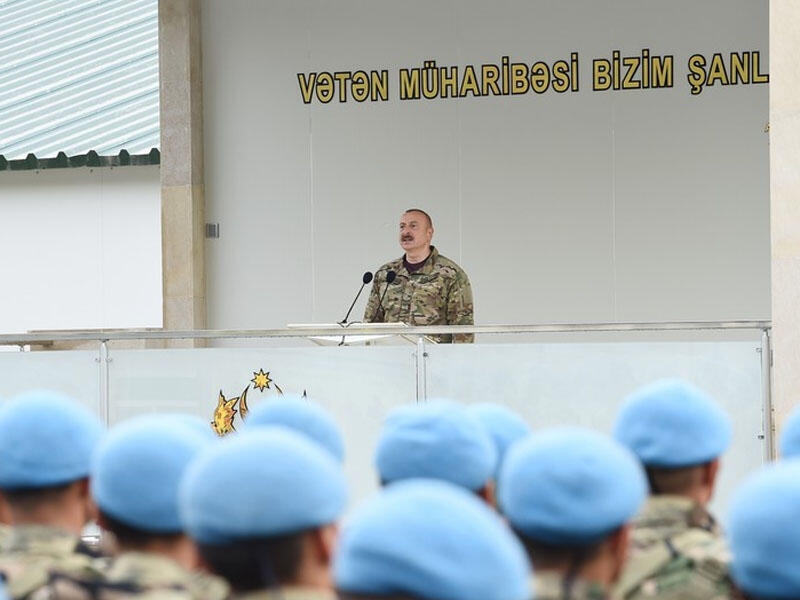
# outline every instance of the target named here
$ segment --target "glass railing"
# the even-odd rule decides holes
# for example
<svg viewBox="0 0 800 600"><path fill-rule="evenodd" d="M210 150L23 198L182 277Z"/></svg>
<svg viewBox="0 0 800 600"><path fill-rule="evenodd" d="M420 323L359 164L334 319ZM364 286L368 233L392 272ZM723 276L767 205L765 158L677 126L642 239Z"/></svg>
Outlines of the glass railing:
<svg viewBox="0 0 800 600"><path fill-rule="evenodd" d="M342 427L346 441L346 467L354 503L376 488L377 480L371 461L383 418L396 405L435 398L497 402L518 411L535 429L561 424L579 424L609 432L621 399L636 387L661 377L682 377L711 393L731 415L734 425L733 443L723 462L714 508L724 515L729 493L744 476L773 456L768 322L732 322L728 323L655 323L415 328L387 331L380 326L316 327L303 329L169 332L114 331L0 336L0 345L16 344L20 349L41 348L43 343L80 342L83 349L0 352L0 395L7 397L30 387L58 389L82 400L110 425L139 413L177 411L195 414L211 422L221 401L236 411L217 421L220 428L240 429L248 409L281 393L304 395L326 406ZM434 344L426 334L476 332L475 344ZM166 348L130 348L131 344L154 344L174 340L206 347Z"/></svg>

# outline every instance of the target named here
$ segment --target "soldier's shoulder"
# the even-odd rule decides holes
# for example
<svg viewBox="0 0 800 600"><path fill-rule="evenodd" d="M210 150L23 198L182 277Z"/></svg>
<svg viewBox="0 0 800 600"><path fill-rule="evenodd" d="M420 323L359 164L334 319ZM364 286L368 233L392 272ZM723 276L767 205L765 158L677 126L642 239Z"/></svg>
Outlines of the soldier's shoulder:
<svg viewBox="0 0 800 600"><path fill-rule="evenodd" d="M75 553L58 557L48 556L32 556L21 553L4 555L0 560L0 573L5 579L9 598L25 598L44 587L51 581L52 574L57 572L74 577L85 578L96 578L100 572L97 560L83 554Z"/></svg>
<svg viewBox="0 0 800 600"><path fill-rule="evenodd" d="M396 272L404 266L403 257L401 257L387 262L380 266L376 273L382 272L386 272L390 270L394 270Z"/></svg>
<svg viewBox="0 0 800 600"><path fill-rule="evenodd" d="M203 572L191 572L188 586L194 599L199 600L223 600L229 597L231 593L230 586L223 578Z"/></svg>
<svg viewBox="0 0 800 600"><path fill-rule="evenodd" d="M722 535L697 528L692 528L675 537L672 541L678 553L689 559L696 568L711 578L720 579L727 578L729 566L732 558L728 544Z"/></svg>
<svg viewBox="0 0 800 600"><path fill-rule="evenodd" d="M10 534L11 530L9 526L0 523L0 548L4 545Z"/></svg>
<svg viewBox="0 0 800 600"><path fill-rule="evenodd" d="M134 597L138 600L222 600L228 596L228 587L223 588L221 594L218 588L209 589L201 587L194 589L189 586L179 584L149 585L132 580L122 581L107 577L106 574L81 574L73 573L55 572L50 574L49 582L32 595L29 600L126 600Z"/></svg>
<svg viewBox="0 0 800 600"><path fill-rule="evenodd" d="M704 530L690 529L670 539L665 540L663 546L655 547L636 556L629 562L620 584L619 595L627 599L652 598L664 599L683 598L690 600L697 598L726 598L730 591L731 583L728 570L729 556L725 543L720 537Z"/></svg>
<svg viewBox="0 0 800 600"><path fill-rule="evenodd" d="M465 271L454 261L439 253L436 259L434 268L441 274L459 280L468 282L468 277Z"/></svg>
<svg viewBox="0 0 800 600"><path fill-rule="evenodd" d="M692 600L723 598L728 598L731 587L731 583L726 571L720 570L707 570L708 564L693 564L685 558L680 558L672 561L661 571L641 581L639 585L623 597L630 599L657 598L661 600L681 599Z"/></svg>

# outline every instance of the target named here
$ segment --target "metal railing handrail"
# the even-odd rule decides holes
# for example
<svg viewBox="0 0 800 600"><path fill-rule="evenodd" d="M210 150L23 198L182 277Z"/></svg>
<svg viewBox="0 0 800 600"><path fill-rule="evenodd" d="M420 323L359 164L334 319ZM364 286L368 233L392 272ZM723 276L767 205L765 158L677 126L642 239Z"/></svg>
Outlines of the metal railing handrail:
<svg viewBox="0 0 800 600"><path fill-rule="evenodd" d="M322 325L315 327L268 329L181 330L128 329L32 332L12 334L0 334L0 345L24 345L68 341L96 341L100 342L130 340L167 339L237 339L260 338L302 338L315 336L370 335L414 335L419 336L449 334L526 334L612 332L702 331L745 330L763 331L771 329L771 320L743 320L739 321L638 322L586 323L563 323L516 325L430 326L393 327L389 329L379 324L350 323L346 325Z"/></svg>

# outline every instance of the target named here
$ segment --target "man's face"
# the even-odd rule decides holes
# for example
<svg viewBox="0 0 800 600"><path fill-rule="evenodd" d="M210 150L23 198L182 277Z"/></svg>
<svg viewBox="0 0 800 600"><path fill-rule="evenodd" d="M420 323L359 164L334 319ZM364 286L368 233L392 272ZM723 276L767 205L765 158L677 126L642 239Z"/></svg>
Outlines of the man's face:
<svg viewBox="0 0 800 600"><path fill-rule="evenodd" d="M403 214L400 221L400 226L399 239L401 247L408 253L415 254L426 251L430 245L433 234L433 229L425 215L416 211L412 211Z"/></svg>

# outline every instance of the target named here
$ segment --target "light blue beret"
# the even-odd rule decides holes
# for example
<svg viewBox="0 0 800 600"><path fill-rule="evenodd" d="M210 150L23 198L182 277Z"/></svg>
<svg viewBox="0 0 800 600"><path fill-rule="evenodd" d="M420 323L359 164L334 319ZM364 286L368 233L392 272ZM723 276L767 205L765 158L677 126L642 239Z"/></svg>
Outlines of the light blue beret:
<svg viewBox="0 0 800 600"><path fill-rule="evenodd" d="M648 490L645 473L640 463L632 453L608 436L588 429L569 427L542 431L514 445L509 452L502 469L499 484L499 505L514 529L533 540L559 545L586 545L599 541L629 521L636 513L647 496Z"/></svg>
<svg viewBox="0 0 800 600"><path fill-rule="evenodd" d="M497 453L497 467L495 473L497 477L508 448L515 442L525 437L531 433L531 428L520 416L505 406L492 403L479 403L468 406L467 411L478 420L493 440Z"/></svg>
<svg viewBox="0 0 800 600"><path fill-rule="evenodd" d="M468 413L462 405L446 401L433 401L419 404L400 406L390 413L385 422L379 439L376 454L376 466L382 481L386 483L412 478L429 478L448 481L474 491L479 490L492 478L497 462L497 455L493 442L478 421Z"/></svg>
<svg viewBox="0 0 800 600"><path fill-rule="evenodd" d="M788 461L765 467L749 477L733 495L728 523L729 544L733 555L731 567L731 574L738 587L755 597L779 599L800 597L800 488L800 462Z"/></svg>
<svg viewBox="0 0 800 600"><path fill-rule="evenodd" d="M219 439L219 435L214 430L210 421L193 414L185 413L172 412L170 413L158 413L176 421L211 440L215 440Z"/></svg>
<svg viewBox="0 0 800 600"><path fill-rule="evenodd" d="M525 600L533 597L529 585L530 569L523 547L498 516L475 496L464 489L445 482L430 480L407 480L388 487L366 502L354 515L342 533L334 567L334 576L337 589L346 592L369 595L399 595L434 600Z"/></svg>
<svg viewBox="0 0 800 600"><path fill-rule="evenodd" d="M614 429L614 437L634 452L645 465L659 467L686 467L701 464L719 457L729 446L731 439L731 422L727 414L705 393L693 386L680 380L661 380L639 389L626 398L618 414Z"/></svg>
<svg viewBox="0 0 800 600"><path fill-rule="evenodd" d="M275 426L257 428L224 438L205 449L189 467L181 483L179 498L180 515L186 531L197 541L207 544L222 544L245 538L274 536L304 531L335 522L343 511L346 501L346 484L341 465L324 449L304 436L287 428Z"/></svg>
<svg viewBox="0 0 800 600"><path fill-rule="evenodd" d="M783 458L795 458L800 457L800 405L793 409L783 425L783 429L780 438L780 453Z"/></svg>
<svg viewBox="0 0 800 600"><path fill-rule="evenodd" d="M161 416L153 414L134 418L114 426L92 455L91 492L96 503L103 512L126 525L149 532L173 533L182 531L178 510L178 487L182 476L192 459L206 446L213 443L208 436L195 430L178 416Z"/></svg>
<svg viewBox="0 0 800 600"><path fill-rule="evenodd" d="M330 415L322 407L315 403L297 396L283 396L258 404L252 408L245 422L245 429L265 425L278 425L290 428L308 437L325 448L341 463L344 459L344 444L342 435L337 425Z"/></svg>
<svg viewBox="0 0 800 600"><path fill-rule="evenodd" d="M0 489L42 488L68 483L89 476L91 452L103 435L104 428L98 418L73 399L53 391L32 391L17 396L4 403L0 413Z"/></svg>

